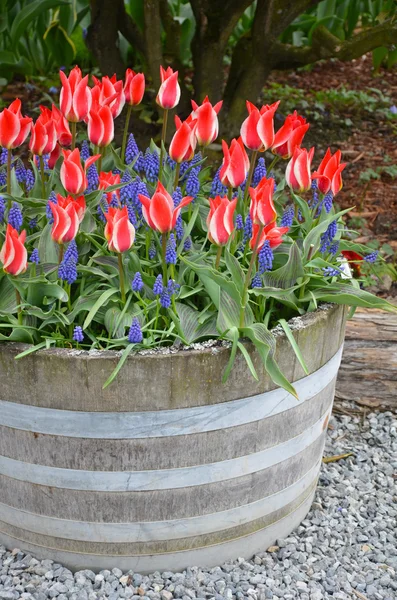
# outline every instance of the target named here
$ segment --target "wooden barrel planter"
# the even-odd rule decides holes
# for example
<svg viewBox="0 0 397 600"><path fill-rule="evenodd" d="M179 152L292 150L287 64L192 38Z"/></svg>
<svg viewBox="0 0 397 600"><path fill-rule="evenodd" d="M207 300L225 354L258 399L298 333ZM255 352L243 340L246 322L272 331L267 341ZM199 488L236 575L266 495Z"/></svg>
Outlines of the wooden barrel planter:
<svg viewBox="0 0 397 600"><path fill-rule="evenodd" d="M295 385L299 401L281 389L276 389L264 372L253 348L249 348L261 382L253 380L242 357L238 358L227 384L220 384L230 350L223 347L130 357L114 383L104 391L101 387L119 359L113 352L91 353L60 349L37 352L19 361L13 360L22 347L16 344L0 344L1 393L0 399L0 544L29 551L39 558L50 558L73 569L90 568L96 570L115 567L143 572L183 569L189 565L212 566L240 556L248 557L272 545L277 538L287 536L307 514L314 496L342 350L346 310L333 305L295 320L295 334L311 374L306 377L284 335L278 337L277 354L280 367Z"/></svg>

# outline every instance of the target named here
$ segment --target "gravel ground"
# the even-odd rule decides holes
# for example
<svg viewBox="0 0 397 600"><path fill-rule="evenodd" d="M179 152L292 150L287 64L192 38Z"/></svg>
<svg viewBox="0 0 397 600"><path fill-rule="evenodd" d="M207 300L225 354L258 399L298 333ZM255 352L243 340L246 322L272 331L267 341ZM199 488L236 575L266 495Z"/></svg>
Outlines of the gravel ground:
<svg viewBox="0 0 397 600"><path fill-rule="evenodd" d="M362 425L360 418L345 416L332 417L326 451L327 457L352 452L351 457L323 465L318 491L311 512L298 529L288 538L278 540L277 545L249 560L240 558L233 563L207 570L192 568L182 573L163 572L145 576L132 572L123 574L119 568L97 574L87 570L73 574L68 570L49 560L40 561L18 550L8 553L0 546L0 599L45 600L49 598L80 600L96 600L124 598L135 600L172 600L172 598L213 600L270 600L279 598L309 600L335 599L342 600L397 600L397 419L390 413L369 415Z"/></svg>

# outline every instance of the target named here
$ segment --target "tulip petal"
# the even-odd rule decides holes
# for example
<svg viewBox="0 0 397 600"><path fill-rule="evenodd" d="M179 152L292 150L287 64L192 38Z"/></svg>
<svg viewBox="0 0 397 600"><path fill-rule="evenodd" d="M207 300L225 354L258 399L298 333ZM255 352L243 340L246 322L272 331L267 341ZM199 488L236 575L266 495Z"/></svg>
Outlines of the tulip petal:
<svg viewBox="0 0 397 600"><path fill-rule="evenodd" d="M116 251L120 253L124 252L130 249L133 244L135 237L135 229L132 224L127 217L124 216L115 223L113 231L112 239L112 243Z"/></svg>
<svg viewBox="0 0 397 600"><path fill-rule="evenodd" d="M156 192L153 196L150 203L150 207L149 211L150 217L157 230L162 233L169 232L172 228L173 212L166 197L160 192Z"/></svg>

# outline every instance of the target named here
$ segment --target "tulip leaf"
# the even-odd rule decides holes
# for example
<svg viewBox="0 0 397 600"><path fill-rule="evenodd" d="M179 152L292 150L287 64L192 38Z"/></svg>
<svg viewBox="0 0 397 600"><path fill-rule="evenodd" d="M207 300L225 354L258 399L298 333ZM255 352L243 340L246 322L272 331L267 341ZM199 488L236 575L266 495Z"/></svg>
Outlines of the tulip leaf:
<svg viewBox="0 0 397 600"><path fill-rule="evenodd" d="M241 300L237 303L225 290L221 289L220 294L219 310L218 314L217 325L219 332L222 334L234 327L239 327L240 323ZM244 312L244 322L246 326L253 324L253 316L251 308L247 305Z"/></svg>
<svg viewBox="0 0 397 600"><path fill-rule="evenodd" d="M235 283L219 272L208 266L189 261L189 260L182 256L181 258L192 270L196 272L198 276L202 281L205 286L205 278L208 278L217 284L222 289L227 292L230 297L232 297L237 304L241 304L241 295Z"/></svg>
<svg viewBox="0 0 397 600"><path fill-rule="evenodd" d="M39 238L38 251L41 263L42 262L53 264L58 264L59 260L59 247L57 243L52 239L51 235L52 225L49 223L47 223L44 228Z"/></svg>
<svg viewBox="0 0 397 600"><path fill-rule="evenodd" d="M45 282L39 282L35 283L29 284L27 299L27 303L37 306L41 306L51 304L56 300L60 300L62 302L67 302L68 298L68 295L64 289L58 284Z"/></svg>
<svg viewBox="0 0 397 600"><path fill-rule="evenodd" d="M129 344L124 350L120 359L116 367L104 384L102 388L102 389L106 389L114 380L127 359L129 355L133 349L135 345L136 344Z"/></svg>
<svg viewBox="0 0 397 600"><path fill-rule="evenodd" d="M86 329L94 318L96 314L103 305L105 305L112 295L119 292L119 290L115 288L110 288L102 293L90 310L85 320L83 325L83 329Z"/></svg>
<svg viewBox="0 0 397 600"><path fill-rule="evenodd" d="M125 330L127 326L131 325L131 321L132 319L131 315L122 310L117 306L113 306L107 310L105 314L104 321L105 326L109 334L112 338L117 339L122 338L125 334Z"/></svg>
<svg viewBox="0 0 397 600"><path fill-rule="evenodd" d="M391 312L397 312L397 306L388 302L384 299L363 290L344 283L334 283L323 287L317 287L310 290L316 300L321 300L327 302L332 302L336 304L348 305L356 307L372 308L376 308ZM301 300L306 301L310 299L307 295Z"/></svg>
<svg viewBox="0 0 397 600"><path fill-rule="evenodd" d="M222 377L222 383L226 382L229 376L234 364L238 347L239 337L239 332L238 327L235 326L230 328L227 336L232 342L232 347L230 352L230 356L229 360Z"/></svg>
<svg viewBox="0 0 397 600"><path fill-rule="evenodd" d="M14 48L16 48L20 39L28 28L39 15L49 9L64 5L69 3L60 0L37 0L25 5L17 14L12 24L9 34Z"/></svg>
<svg viewBox="0 0 397 600"><path fill-rule="evenodd" d="M279 319L279 323L282 327L291 346L294 351L297 358L302 368L306 375L310 374L307 367L303 356L296 341L288 323L285 319Z"/></svg>
<svg viewBox="0 0 397 600"><path fill-rule="evenodd" d="M225 257L226 265L232 277L232 279L241 294L242 294L244 286L245 276L243 271L237 258L233 255L225 248Z"/></svg>
<svg viewBox="0 0 397 600"><path fill-rule="evenodd" d="M316 252L319 244L321 235L325 232L330 224L334 221L339 220L337 219L352 210L349 208L330 215L325 218L320 218L320 222L317 226L310 230L303 243L304 256L307 258L311 246L313 246Z"/></svg>
<svg viewBox="0 0 397 600"><path fill-rule="evenodd" d="M253 342L261 357L267 372L274 383L283 388L298 399L297 394L294 388L282 373L279 368L274 358L276 341L272 335L262 323L255 323L249 327L245 327L240 330L242 334L247 336Z"/></svg>
<svg viewBox="0 0 397 600"><path fill-rule="evenodd" d="M301 253L295 241L291 246L287 263L281 267L273 271L265 273L264 277L265 285L271 287L286 289L290 288L295 285L298 278L304 276L305 272L302 264Z"/></svg>
<svg viewBox="0 0 397 600"><path fill-rule="evenodd" d="M0 315L11 314L16 312L16 299L15 288L8 277L3 276L0 282Z"/></svg>

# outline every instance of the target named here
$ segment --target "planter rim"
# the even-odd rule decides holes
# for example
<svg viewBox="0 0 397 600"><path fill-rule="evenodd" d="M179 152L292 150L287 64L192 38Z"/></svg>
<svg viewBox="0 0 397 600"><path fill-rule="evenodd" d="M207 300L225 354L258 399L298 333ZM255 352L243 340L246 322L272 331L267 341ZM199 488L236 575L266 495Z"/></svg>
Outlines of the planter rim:
<svg viewBox="0 0 397 600"><path fill-rule="evenodd" d="M208 354L218 354L230 351L230 344L211 345L206 347L198 348L193 347L201 342L199 342L193 344L189 347L182 349L172 349L173 346L163 347L164 351L156 349L145 349L131 353L126 360L132 360L136 357L151 359L166 359L177 355L178 357ZM42 356L45 355L54 355L63 359L80 357L92 360L97 359L104 359L113 360L121 356L123 350L99 350L95 349L91 350L52 347L48 349L43 349L37 350L34 354ZM331 313L334 310L342 309L342 306L334 303L322 303L315 311L296 316L287 321L293 331L301 330L313 325L317 321L321 319L323 315ZM1 342L2 347L4 347L21 352L31 347L31 345L19 342ZM270 331L276 339L287 338L284 330L278 325ZM247 338L246 342L248 346L254 345Z"/></svg>

